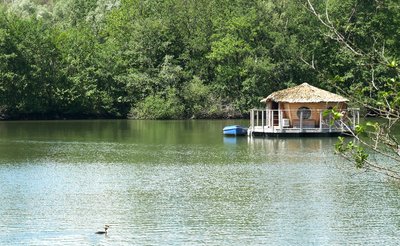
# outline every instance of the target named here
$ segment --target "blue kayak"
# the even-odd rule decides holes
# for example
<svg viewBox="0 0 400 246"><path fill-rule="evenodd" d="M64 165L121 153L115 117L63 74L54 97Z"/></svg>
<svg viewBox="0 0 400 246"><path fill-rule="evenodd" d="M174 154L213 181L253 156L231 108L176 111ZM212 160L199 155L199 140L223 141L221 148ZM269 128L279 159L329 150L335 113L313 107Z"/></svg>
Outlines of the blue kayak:
<svg viewBox="0 0 400 246"><path fill-rule="evenodd" d="M247 128L244 127L239 125L230 125L232 126L227 126L223 128L223 134L226 135L246 135L247 133Z"/></svg>

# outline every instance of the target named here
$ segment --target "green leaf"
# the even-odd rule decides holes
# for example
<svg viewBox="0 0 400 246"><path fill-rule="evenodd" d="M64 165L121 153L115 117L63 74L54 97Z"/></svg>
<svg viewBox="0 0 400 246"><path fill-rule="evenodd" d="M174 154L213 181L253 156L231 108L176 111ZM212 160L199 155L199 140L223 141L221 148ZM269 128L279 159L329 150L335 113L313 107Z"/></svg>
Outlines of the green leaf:
<svg viewBox="0 0 400 246"><path fill-rule="evenodd" d="M387 65L392 68L396 68L398 65L397 61L395 60L393 60Z"/></svg>

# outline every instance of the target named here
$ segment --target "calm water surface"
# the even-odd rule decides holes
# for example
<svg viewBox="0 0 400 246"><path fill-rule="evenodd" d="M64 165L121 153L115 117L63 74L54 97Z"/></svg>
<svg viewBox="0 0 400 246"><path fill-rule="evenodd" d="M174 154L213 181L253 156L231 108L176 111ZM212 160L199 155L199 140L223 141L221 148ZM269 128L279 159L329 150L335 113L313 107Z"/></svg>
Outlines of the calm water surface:
<svg viewBox="0 0 400 246"><path fill-rule="evenodd" d="M0 122L0 245L398 245L400 238L400 184L373 173L359 172L332 152L336 138L258 138L250 139L246 137L226 138L221 133L223 126L234 123L248 123L237 121L122 121L78 121ZM94 234L96 230L101 230L105 223L111 225L107 236Z"/></svg>

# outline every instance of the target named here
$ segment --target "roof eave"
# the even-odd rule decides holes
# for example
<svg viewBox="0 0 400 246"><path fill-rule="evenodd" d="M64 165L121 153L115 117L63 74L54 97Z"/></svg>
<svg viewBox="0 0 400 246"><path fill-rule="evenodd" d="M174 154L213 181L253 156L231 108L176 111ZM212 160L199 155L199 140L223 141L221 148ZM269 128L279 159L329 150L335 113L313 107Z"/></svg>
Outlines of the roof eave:
<svg viewBox="0 0 400 246"><path fill-rule="evenodd" d="M304 101L298 100L300 101L294 100L276 100L265 98L259 101L263 103L274 101L280 103L346 103L350 101L346 99L344 100L336 100L312 101Z"/></svg>

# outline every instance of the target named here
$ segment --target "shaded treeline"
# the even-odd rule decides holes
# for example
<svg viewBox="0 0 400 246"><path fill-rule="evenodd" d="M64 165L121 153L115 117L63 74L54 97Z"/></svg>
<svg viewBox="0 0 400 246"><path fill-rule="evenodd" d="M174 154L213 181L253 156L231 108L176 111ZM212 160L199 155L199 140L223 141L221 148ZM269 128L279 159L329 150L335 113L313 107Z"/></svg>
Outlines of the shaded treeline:
<svg viewBox="0 0 400 246"><path fill-rule="evenodd" d="M400 12L398 1L362 0L347 0L315 1L312 6L331 26L324 24L313 12L309 1L303 0L68 0L51 1L16 0L2 2L0 10L0 116L11 118L57 118L98 117L121 118L128 117L162 119L186 118L232 117L241 115L251 108L259 106L259 100L274 91L288 86L305 82L334 91L338 87L348 92L352 89L364 97L374 97L371 81L385 83L391 76L391 67L381 60L395 61L400 52ZM344 37L340 41L337 32ZM358 47L354 51L348 47Z"/></svg>

